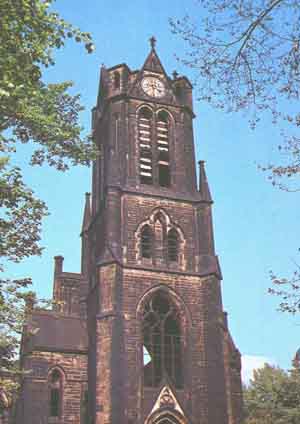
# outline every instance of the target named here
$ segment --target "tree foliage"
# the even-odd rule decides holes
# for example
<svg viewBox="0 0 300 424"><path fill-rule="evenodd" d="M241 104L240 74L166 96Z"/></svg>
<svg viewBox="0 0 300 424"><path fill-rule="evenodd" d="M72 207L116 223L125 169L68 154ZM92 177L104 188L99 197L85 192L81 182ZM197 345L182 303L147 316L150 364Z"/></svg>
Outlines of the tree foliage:
<svg viewBox="0 0 300 424"><path fill-rule="evenodd" d="M80 113L83 109L79 95L70 94L71 81L47 83L44 77L46 68L55 65L55 51L63 47L70 38L84 45L89 54L94 50L91 35L80 30L64 20L53 10L54 0L0 0L1 17L0 23L0 211L0 272L4 272L3 266L6 260L18 262L27 257L41 254L40 237L42 219L48 212L45 203L36 197L32 189L26 185L21 169L14 165L14 158L21 144L29 144L33 146L28 157L29 164L39 166L46 164L64 172L73 164L88 165L95 156L95 149L89 136L83 137L80 122ZM20 338L20 332L24 321L26 302L34 295L29 290L31 279L13 280L0 276L0 371L13 369L16 351ZM7 383L8 388L14 383Z"/></svg>
<svg viewBox="0 0 300 424"><path fill-rule="evenodd" d="M265 364L264 368L259 369L254 371L254 376L249 385L244 388L245 424L298 424L300 421L300 371L298 363L294 362L293 367L290 371L285 371L279 368Z"/></svg>
<svg viewBox="0 0 300 424"><path fill-rule="evenodd" d="M269 111L273 123L279 124L283 139L280 148L283 160L282 164L269 164L262 169L269 170L272 183L288 190L285 177L290 178L300 173L300 138L299 134L300 120L299 108L295 106L299 100L300 88L300 3L296 0L198 0L199 12L196 17L186 16L179 20L171 19L172 30L187 42L187 54L182 60L186 65L194 69L196 74L195 81L198 88L199 99L206 101L218 108L231 112L246 110L250 112L250 122L252 129Z"/></svg>
<svg viewBox="0 0 300 424"><path fill-rule="evenodd" d="M31 163L41 165L46 161L50 165L62 170L67 169L69 163L75 164L79 163L86 164L90 162L92 146L89 138L82 138L79 122L79 114L82 109L78 95L73 96L68 93L68 88L72 86L71 82L65 82L46 84L42 79L44 69L55 64L54 59L54 51L64 46L67 39L72 38L79 42L83 42L89 53L93 50L90 34L82 32L65 21L56 13L49 10L52 1L30 0L0 0L2 13L0 25L0 144L2 151L7 152L15 151L17 143L26 143L30 141L38 145L31 158Z"/></svg>
<svg viewBox="0 0 300 424"><path fill-rule="evenodd" d="M279 277L272 272L270 272L270 276L273 286L268 290L270 294L280 297L281 299L279 306L279 310L283 312L288 312L294 314L300 312L300 266L296 263L296 268L291 277L287 278Z"/></svg>

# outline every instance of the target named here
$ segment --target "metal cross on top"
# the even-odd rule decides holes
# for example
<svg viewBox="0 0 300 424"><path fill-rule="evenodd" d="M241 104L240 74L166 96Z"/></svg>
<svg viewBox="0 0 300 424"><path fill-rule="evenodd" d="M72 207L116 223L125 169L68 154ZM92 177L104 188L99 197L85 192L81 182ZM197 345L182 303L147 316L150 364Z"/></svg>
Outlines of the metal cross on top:
<svg viewBox="0 0 300 424"><path fill-rule="evenodd" d="M154 49L156 44L156 40L157 41L155 37L153 36L149 39L152 50L153 49Z"/></svg>

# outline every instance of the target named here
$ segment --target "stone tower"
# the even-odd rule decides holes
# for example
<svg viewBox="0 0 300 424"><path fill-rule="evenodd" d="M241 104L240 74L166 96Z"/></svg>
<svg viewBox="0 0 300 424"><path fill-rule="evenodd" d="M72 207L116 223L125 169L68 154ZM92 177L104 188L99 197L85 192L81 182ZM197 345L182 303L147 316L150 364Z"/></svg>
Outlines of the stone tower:
<svg viewBox="0 0 300 424"><path fill-rule="evenodd" d="M193 136L192 86L187 78L174 73L172 79L167 75L155 50L155 39L151 38L151 51L141 69L133 72L126 64L102 69L97 104L93 111L93 137L99 152L93 166L92 195L87 194L82 229L82 261L80 273L64 272L62 256L55 257L53 298L55 302L52 310L42 310L28 304L27 321L22 339L21 365L26 370L16 411L17 424L241 424L242 406L240 367L240 355L231 338L222 306L220 283L222 277L214 246L211 209L212 201L203 162L199 161L199 181L197 185Z"/></svg>
<svg viewBox="0 0 300 424"><path fill-rule="evenodd" d="M126 64L102 69L97 104L93 111L93 135L99 150L99 156L93 167L92 206L88 214L83 251L83 269L90 283L87 300L89 344L88 373L89 409L94 424L191 424L239 424L241 419L241 398L240 355L233 343L228 331L226 315L222 308L220 281L222 277L214 246L211 210L212 201L205 173L204 162L199 162L200 181L197 188L193 134L192 86L188 79L174 73L172 79L167 75L155 49L155 39L151 38L150 52L142 68L132 72Z"/></svg>

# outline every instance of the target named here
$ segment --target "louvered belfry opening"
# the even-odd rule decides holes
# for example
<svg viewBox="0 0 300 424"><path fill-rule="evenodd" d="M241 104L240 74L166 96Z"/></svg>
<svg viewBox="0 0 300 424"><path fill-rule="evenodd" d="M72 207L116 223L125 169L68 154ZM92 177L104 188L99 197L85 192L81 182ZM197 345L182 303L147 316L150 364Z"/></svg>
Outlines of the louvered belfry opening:
<svg viewBox="0 0 300 424"><path fill-rule="evenodd" d="M178 262L178 256L179 244L178 235L177 231L173 228L168 232L167 240L168 250L168 261L171 262Z"/></svg>
<svg viewBox="0 0 300 424"><path fill-rule="evenodd" d="M176 307L165 293L159 292L150 299L145 306L143 320L143 348L144 370L144 385L150 387L155 387L159 386L165 374L171 379L175 387L181 388L183 384L182 362L181 341L181 332L178 312Z"/></svg>
<svg viewBox="0 0 300 424"><path fill-rule="evenodd" d="M59 417L61 416L62 408L62 378L61 374L58 370L54 370L50 375L49 382L49 413L50 417Z"/></svg>
<svg viewBox="0 0 300 424"><path fill-rule="evenodd" d="M157 117L157 138L158 160L158 181L160 186L165 187L169 187L171 183L170 172L169 144L169 118L167 113L163 111L160 111Z"/></svg>
<svg viewBox="0 0 300 424"><path fill-rule="evenodd" d="M139 168L140 176L140 182L143 184L147 184L151 185L153 182L153 177L152 154L152 145L151 141L152 137L152 115L151 111L147 108L142 108L139 113L138 122L138 140L139 144L140 164Z"/></svg>
<svg viewBox="0 0 300 424"><path fill-rule="evenodd" d="M147 225L145 225L142 230L141 233L141 256L144 258L151 258L152 254L152 232L149 226Z"/></svg>

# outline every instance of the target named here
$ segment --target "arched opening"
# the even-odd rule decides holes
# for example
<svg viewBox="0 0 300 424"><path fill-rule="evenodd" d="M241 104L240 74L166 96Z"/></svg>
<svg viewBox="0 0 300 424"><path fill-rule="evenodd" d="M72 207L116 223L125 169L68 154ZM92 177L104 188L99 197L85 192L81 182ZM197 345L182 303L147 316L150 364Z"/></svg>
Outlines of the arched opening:
<svg viewBox="0 0 300 424"><path fill-rule="evenodd" d="M117 71L115 71L113 75L114 79L114 89L120 89L120 73Z"/></svg>
<svg viewBox="0 0 300 424"><path fill-rule="evenodd" d="M144 258L151 258L152 254L152 232L150 227L148 226L150 225L145 225L141 231L141 257Z"/></svg>
<svg viewBox="0 0 300 424"><path fill-rule="evenodd" d="M143 348L144 370L144 385L150 387L158 387L164 375L166 375L172 380L175 387L181 388L183 384L182 361L181 331L178 310L169 297L164 291L159 291L153 295L145 305L143 313Z"/></svg>
<svg viewBox="0 0 300 424"><path fill-rule="evenodd" d="M151 141L152 135L151 136L152 127L151 129L152 114L149 109L144 107L139 111L138 122L138 136L140 159L140 182L143 184L153 184L152 156L152 145Z"/></svg>
<svg viewBox="0 0 300 424"><path fill-rule="evenodd" d="M160 415L151 422L151 424L181 424L181 420L180 422L172 413L166 411L161 415Z"/></svg>
<svg viewBox="0 0 300 424"><path fill-rule="evenodd" d="M57 369L54 369L49 376L49 416L52 417L61 417L62 413L62 408L63 386L63 380L61 372Z"/></svg>
<svg viewBox="0 0 300 424"><path fill-rule="evenodd" d="M167 238L168 260L170 262L178 262L179 252L179 240L177 231L173 228L168 232Z"/></svg>
<svg viewBox="0 0 300 424"><path fill-rule="evenodd" d="M160 186L165 187L169 187L171 182L170 173L169 143L169 117L167 113L163 111L160 111L157 117L157 137L158 159L158 181Z"/></svg>

